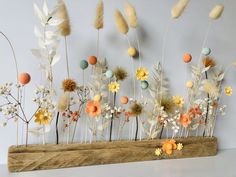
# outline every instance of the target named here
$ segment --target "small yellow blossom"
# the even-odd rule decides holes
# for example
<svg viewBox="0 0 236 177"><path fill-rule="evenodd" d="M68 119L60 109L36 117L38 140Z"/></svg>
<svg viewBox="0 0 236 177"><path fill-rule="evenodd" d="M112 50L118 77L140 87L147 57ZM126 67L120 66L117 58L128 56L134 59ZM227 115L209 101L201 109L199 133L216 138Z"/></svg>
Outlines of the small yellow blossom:
<svg viewBox="0 0 236 177"><path fill-rule="evenodd" d="M98 94L94 96L93 100L99 102L101 101L102 97L102 96Z"/></svg>
<svg viewBox="0 0 236 177"><path fill-rule="evenodd" d="M160 156L162 153L162 149L158 148L155 150L155 154L156 156Z"/></svg>
<svg viewBox="0 0 236 177"><path fill-rule="evenodd" d="M111 91L113 93L118 91L120 88L120 87L119 83L115 82L111 82L108 86L110 92Z"/></svg>
<svg viewBox="0 0 236 177"><path fill-rule="evenodd" d="M184 101L183 97L179 96L173 96L173 100L174 104L178 106L178 107L182 107L184 103Z"/></svg>
<svg viewBox="0 0 236 177"><path fill-rule="evenodd" d="M142 67L140 67L140 68L136 70L136 76L137 80L139 80L143 81L147 79L149 74L149 73L146 68Z"/></svg>
<svg viewBox="0 0 236 177"><path fill-rule="evenodd" d="M187 83L186 81L186 87L188 88L192 88L193 86L193 82L192 81L188 81Z"/></svg>
<svg viewBox="0 0 236 177"><path fill-rule="evenodd" d="M35 117L35 123L37 123L41 125L45 125L50 123L49 122L52 118L52 113L50 112L46 109L41 109L34 115Z"/></svg>
<svg viewBox="0 0 236 177"><path fill-rule="evenodd" d="M182 143L178 143L177 146L177 150L180 151L183 149L183 144Z"/></svg>
<svg viewBox="0 0 236 177"><path fill-rule="evenodd" d="M225 90L225 94L228 96L231 96L233 91L233 90L230 86L226 86L228 87L225 87L224 92Z"/></svg>

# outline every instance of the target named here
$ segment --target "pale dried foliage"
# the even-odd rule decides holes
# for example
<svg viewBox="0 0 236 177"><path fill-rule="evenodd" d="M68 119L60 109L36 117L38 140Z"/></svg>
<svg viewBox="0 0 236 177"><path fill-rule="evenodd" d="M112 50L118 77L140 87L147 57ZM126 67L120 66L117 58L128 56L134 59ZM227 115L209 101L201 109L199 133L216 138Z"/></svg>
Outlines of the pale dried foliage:
<svg viewBox="0 0 236 177"><path fill-rule="evenodd" d="M94 27L98 30L103 28L104 24L104 18L103 20L104 16L104 7L103 0L100 0L97 5L96 9L96 13Z"/></svg>
<svg viewBox="0 0 236 177"><path fill-rule="evenodd" d="M179 0L179 2L173 6L171 12L172 18L176 18L176 19L180 17L184 11L186 7L188 4L189 0Z"/></svg>
<svg viewBox="0 0 236 177"><path fill-rule="evenodd" d="M57 108L59 112L63 112L64 111L68 108L70 100L69 92L65 92L60 96L57 106Z"/></svg>
<svg viewBox="0 0 236 177"><path fill-rule="evenodd" d="M127 33L129 30L128 24L127 23L123 16L119 10L116 10L115 13L115 20L117 28L119 31L120 32L124 34L128 34Z"/></svg>
<svg viewBox="0 0 236 177"><path fill-rule="evenodd" d="M68 13L66 6L64 2L64 0L58 0L58 7L57 14L56 14L58 18L63 20L63 21L58 27L60 31L60 34L65 37L69 35L70 35L71 31L70 21Z"/></svg>
<svg viewBox="0 0 236 177"><path fill-rule="evenodd" d="M135 28L137 28L138 25L138 21L135 8L131 4L127 2L125 5L125 12L127 19L128 22L130 27Z"/></svg>
<svg viewBox="0 0 236 177"><path fill-rule="evenodd" d="M209 80L205 80L204 82L203 80L203 91L209 94L211 97L216 98L219 96L219 89L216 84L215 82Z"/></svg>
<svg viewBox="0 0 236 177"><path fill-rule="evenodd" d="M222 14L224 10L224 6L220 4L221 5L216 5L211 11L209 14L209 17L214 20L215 20L221 17Z"/></svg>

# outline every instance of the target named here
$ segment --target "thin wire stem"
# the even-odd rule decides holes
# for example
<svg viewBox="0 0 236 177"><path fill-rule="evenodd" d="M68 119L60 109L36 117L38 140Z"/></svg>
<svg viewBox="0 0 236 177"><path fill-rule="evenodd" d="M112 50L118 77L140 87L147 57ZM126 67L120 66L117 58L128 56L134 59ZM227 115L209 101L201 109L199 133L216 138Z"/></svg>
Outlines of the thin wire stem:
<svg viewBox="0 0 236 177"><path fill-rule="evenodd" d="M15 51L13 46L11 42L7 36L1 31L0 30L0 34L5 38L8 43L10 47L12 52L15 65L16 73L16 79L18 85L19 83L18 79L19 75L19 70L17 61ZM16 140L16 144L18 147L19 143L19 123L17 119L16 125L17 123L16 132L16 137L17 135ZM19 89L17 86L17 100L19 100Z"/></svg>
<svg viewBox="0 0 236 177"><path fill-rule="evenodd" d="M69 78L70 77L69 64L68 51L67 39L66 35L64 38L65 48L66 61L67 73L67 77Z"/></svg>
<svg viewBox="0 0 236 177"><path fill-rule="evenodd" d="M212 21L210 20L208 24L206 32L204 38L201 49L199 57L198 64L200 67L200 63L202 62L200 62L202 57L202 50L205 46L207 41L208 35L209 37L209 32L211 27Z"/></svg>
<svg viewBox="0 0 236 177"><path fill-rule="evenodd" d="M139 67L143 66L142 65L142 57L140 43L139 41L137 29L135 29L135 36L136 42L138 46L138 55L139 63Z"/></svg>
<svg viewBox="0 0 236 177"><path fill-rule="evenodd" d="M99 30L97 30L97 45L96 49L97 53L97 59L99 59L99 45L100 39Z"/></svg>
<svg viewBox="0 0 236 177"><path fill-rule="evenodd" d="M133 89L134 95L133 96L135 101L136 97L136 86L135 79L133 76ZM132 57L129 58L132 60L133 71L133 75L135 75L135 69L134 58L130 58ZM131 47L131 44L127 35L125 35L126 37L126 39L128 43L129 47Z"/></svg>

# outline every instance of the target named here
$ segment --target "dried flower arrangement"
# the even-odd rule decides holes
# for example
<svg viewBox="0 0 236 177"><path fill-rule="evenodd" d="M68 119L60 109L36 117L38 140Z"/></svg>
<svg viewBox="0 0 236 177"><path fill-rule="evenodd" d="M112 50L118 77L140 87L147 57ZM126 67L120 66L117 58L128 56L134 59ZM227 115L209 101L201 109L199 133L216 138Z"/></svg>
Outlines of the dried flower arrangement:
<svg viewBox="0 0 236 177"><path fill-rule="evenodd" d="M0 32L8 41L12 50L17 72L17 84L7 83L0 87L0 95L5 101L0 107L0 111L6 119L1 125L6 126L10 120L14 119L17 124L17 145L9 149L9 170L13 172L18 171L67 167L74 166L146 160L168 158L178 158L200 156L215 155L217 151L217 139L213 137L217 115L224 114L226 106L220 104L223 91L228 96L232 96L232 88L229 86L223 87L223 79L230 67L223 71L211 56L211 49L205 46L210 25L207 30L202 49L197 65L192 64L191 69L192 80L186 82L187 96L172 95L168 86L168 81L163 72L165 57L166 38L170 25L168 24L163 40L162 57L153 68L153 72L149 72L142 64L142 55L137 31L138 25L138 18L134 6L129 3L125 3L125 17L119 10L115 11L115 21L118 31L125 35L128 45L128 55L131 59L133 71L131 76L123 67L109 68L106 60L100 57L99 34L104 26L104 6L103 1L99 0L96 9L94 28L98 31L96 56L91 56L86 60L81 60L80 65L83 75L83 82L80 84L70 76L70 71L67 38L71 33L69 13L63 0L59 0L57 6L50 12L45 0L41 10L35 3L34 10L41 24L41 30L35 26L34 33L38 40L39 48L31 50L33 55L40 59L40 67L45 76L46 84L37 86L33 101L37 106L35 113L29 118L22 106L23 94L23 89L32 80L28 73L19 73L13 46L5 34ZM54 87L53 67L59 62L61 57L58 53L58 47L62 37L64 40L67 77L61 83L62 93L58 94ZM188 4L188 0L180 0L171 10L172 19L180 18ZM132 77L133 96L119 96L119 91L124 87L122 83L128 77ZM19 146L18 120L26 124L26 146ZM219 18L223 12L224 5L216 5L209 14L210 22ZM28 138L30 132L43 137L43 146L37 145L28 145ZM52 126L55 126L55 145L46 144L45 134L50 132ZM188 66L192 61L192 55L186 52L183 56L183 62ZM131 44L128 34L130 28L135 30L135 43ZM37 153L43 151L43 155L55 163L42 162L42 158L38 157ZM91 67L90 80L86 83L84 77L87 67ZM35 129L29 129L29 124L33 121L41 127ZM79 123L84 127L79 130L80 140L76 140L75 136L78 132ZM63 123L62 135L59 131L59 123ZM139 67L135 69L135 59L139 60ZM129 155L129 148L134 148L133 156ZM17 96L14 96L13 88L17 89ZM128 128L128 141L124 134ZM141 89L135 88L138 82ZM31 159L27 159L27 155L31 154ZM77 141L81 144L72 144ZM92 155L97 154L97 159ZM66 143L62 140L66 137ZM68 155L68 161L64 163ZM116 124L117 130L113 129ZM165 139L162 139L165 133Z"/></svg>

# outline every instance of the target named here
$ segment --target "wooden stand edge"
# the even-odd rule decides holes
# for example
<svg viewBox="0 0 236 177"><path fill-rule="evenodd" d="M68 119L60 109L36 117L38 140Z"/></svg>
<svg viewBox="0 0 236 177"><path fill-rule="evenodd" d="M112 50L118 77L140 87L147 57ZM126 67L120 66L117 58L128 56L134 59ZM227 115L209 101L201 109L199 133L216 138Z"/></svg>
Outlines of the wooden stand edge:
<svg viewBox="0 0 236 177"><path fill-rule="evenodd" d="M24 146L13 146L9 148L8 157L8 167L10 172L17 172L39 170L53 169L73 167L106 164L119 163L143 161L153 160L185 158L209 156L213 156L217 154L217 138L213 137L190 137L186 138L177 138L175 139L177 143L182 143L185 147L180 151L176 151L171 155L162 154L161 156L155 156L155 149L162 146L162 142L166 139L162 139L135 141L127 141L101 142L97 142L90 144L63 144L55 145L51 144L45 145L30 145L26 147Z"/></svg>

